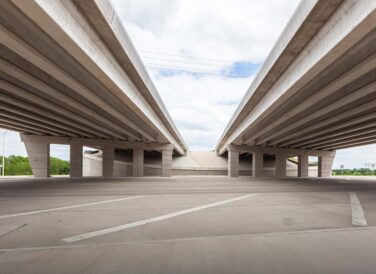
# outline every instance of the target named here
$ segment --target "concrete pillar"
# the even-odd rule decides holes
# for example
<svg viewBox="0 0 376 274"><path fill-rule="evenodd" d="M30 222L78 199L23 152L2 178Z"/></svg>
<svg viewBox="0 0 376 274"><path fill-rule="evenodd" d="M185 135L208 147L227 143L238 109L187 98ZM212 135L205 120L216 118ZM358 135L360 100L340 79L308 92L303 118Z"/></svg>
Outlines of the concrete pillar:
<svg viewBox="0 0 376 274"><path fill-rule="evenodd" d="M82 178L83 174L83 148L81 144L71 144L70 147L70 177L73 178Z"/></svg>
<svg viewBox="0 0 376 274"><path fill-rule="evenodd" d="M173 151L171 150L162 150L162 177L171 177L172 175L172 159Z"/></svg>
<svg viewBox="0 0 376 274"><path fill-rule="evenodd" d="M263 153L260 149L260 151L254 152L252 154L252 176L255 177L262 177L263 175Z"/></svg>
<svg viewBox="0 0 376 274"><path fill-rule="evenodd" d="M113 177L114 175L114 147L109 145L108 146L104 146L102 147L103 159L102 165L103 173L102 171L103 177Z"/></svg>
<svg viewBox="0 0 376 274"><path fill-rule="evenodd" d="M136 177L140 177L144 176L144 150L140 148L135 148L137 149L133 149L133 176Z"/></svg>
<svg viewBox="0 0 376 274"><path fill-rule="evenodd" d="M332 173L332 164L333 166L334 157L322 156L323 157L318 157L318 177L330 177Z"/></svg>
<svg viewBox="0 0 376 274"><path fill-rule="evenodd" d="M276 170L276 177L286 177L286 155L285 155L281 153L278 153L274 156L276 156L275 164Z"/></svg>
<svg viewBox="0 0 376 274"><path fill-rule="evenodd" d="M228 150L228 176L231 177L238 177L239 175L239 151L233 150Z"/></svg>
<svg viewBox="0 0 376 274"><path fill-rule="evenodd" d="M39 178L45 178L49 177L50 173L50 145L47 143L35 143L23 142L25 143L25 147L28 155L28 159L31 166L34 177Z"/></svg>
<svg viewBox="0 0 376 274"><path fill-rule="evenodd" d="M308 160L309 158L308 154L303 154L299 156L298 157L298 177L308 177L309 171L309 165Z"/></svg>

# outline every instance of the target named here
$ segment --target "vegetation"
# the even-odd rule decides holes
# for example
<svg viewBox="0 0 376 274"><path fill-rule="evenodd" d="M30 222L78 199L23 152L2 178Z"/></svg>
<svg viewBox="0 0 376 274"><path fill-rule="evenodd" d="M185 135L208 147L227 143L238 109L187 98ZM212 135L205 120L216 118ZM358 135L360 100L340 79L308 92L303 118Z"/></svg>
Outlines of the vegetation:
<svg viewBox="0 0 376 274"><path fill-rule="evenodd" d="M12 156L7 157L6 156L4 160L5 164L5 175L32 175L32 171L27 157L10 155ZM69 174L70 165L68 161L63 160L54 157L50 157L50 175L64 175ZM0 164L3 158L0 157Z"/></svg>
<svg viewBox="0 0 376 274"><path fill-rule="evenodd" d="M50 174L53 175L68 175L70 170L70 165L68 161L62 160L58 158L50 157Z"/></svg>
<svg viewBox="0 0 376 274"><path fill-rule="evenodd" d="M353 168L355 169L333 169L332 174L333 175L344 175L361 176L376 176L376 170L372 170L368 168L357 168L359 169Z"/></svg>

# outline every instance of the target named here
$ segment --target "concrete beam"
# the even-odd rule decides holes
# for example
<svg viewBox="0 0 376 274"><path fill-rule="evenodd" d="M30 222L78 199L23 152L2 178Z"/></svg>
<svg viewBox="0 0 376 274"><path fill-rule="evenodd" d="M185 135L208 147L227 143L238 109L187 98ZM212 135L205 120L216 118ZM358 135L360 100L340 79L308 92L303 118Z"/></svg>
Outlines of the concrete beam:
<svg viewBox="0 0 376 274"><path fill-rule="evenodd" d="M37 143L43 143L48 142L46 143L61 144L79 144L85 146L104 146L109 145L113 146L117 148L126 149L133 149L156 150L160 151L165 150L172 150L175 146L171 144L154 143L136 142L129 141L109 140L98 139L78 138L63 137L53 136L47 136L24 134L20 134L21 138L21 141L25 142L26 141L31 141Z"/></svg>
<svg viewBox="0 0 376 274"><path fill-rule="evenodd" d="M306 135L309 139L310 138L309 134L314 133L321 134L327 132L321 129L336 126L340 126L340 128L355 125L360 122L367 121L374 117L376 106L376 101L372 101L360 105L356 108L351 109L335 115L326 119L308 125L302 129L297 129L283 136L277 138L269 143L270 146L276 145L284 147L293 144L295 141L295 137L298 141L297 137L305 138Z"/></svg>
<svg viewBox="0 0 376 274"><path fill-rule="evenodd" d="M68 136L77 137L94 137L94 135L88 135L81 131L80 132L73 130L67 126L66 126L48 118L42 117L44 116L36 115L26 110L16 109L13 107L5 105L0 103L0 110L5 110L9 116L7 117L13 117L18 120L21 121L27 121L31 120L34 123L40 124L47 128L50 126L54 128L59 132L60 132Z"/></svg>
<svg viewBox="0 0 376 274"><path fill-rule="evenodd" d="M356 144L360 142L369 142L376 139L376 135L374 134L370 134L372 135L361 137L359 137L355 138L355 137L345 141L339 141L334 143L334 144L323 146L323 149L327 149L327 147L336 147L345 146L353 144Z"/></svg>
<svg viewBox="0 0 376 274"><path fill-rule="evenodd" d="M362 130L368 129L376 126L376 122L373 120L376 119L376 112L375 114L374 113L375 117L374 119L368 118L367 123L362 124L350 127L351 128L342 128L334 127L334 130L331 126L326 133L316 133L314 136L310 135L303 141L299 142L295 141L292 145L296 147L303 147L304 149L304 146L313 144L320 141L335 138L338 136L342 136L353 132L356 134Z"/></svg>
<svg viewBox="0 0 376 274"><path fill-rule="evenodd" d="M53 127L47 126L41 123L33 121L34 120L28 119L26 120L16 115L6 113L0 110L0 122L2 122L15 125L21 125L26 128L30 128L32 130L36 130L43 133L58 136L64 135L60 132L60 130ZM78 135L72 134L67 134L65 135L79 137Z"/></svg>
<svg viewBox="0 0 376 274"><path fill-rule="evenodd" d="M101 38L104 39L110 50L119 61L120 65L127 71L130 71L129 76L138 89L141 91L145 98L151 106L158 106L153 109L164 125L172 135L172 139L167 140L171 143L179 142L175 148L178 152L180 145L182 149L186 149L186 145L164 105L164 104L150 78L143 64L124 29L120 17L116 16L116 12L109 1L97 0L95 5L91 5L91 0L81 0L74 3L79 7L80 11L84 13L91 24L97 31L101 33ZM161 130L161 128L155 125L153 125L157 130Z"/></svg>
<svg viewBox="0 0 376 274"><path fill-rule="evenodd" d="M235 139L242 134L245 130L262 111L254 115L249 112L255 112L255 106L268 91L272 90L281 75L287 71L300 51L302 51L324 24L331 14L337 8L341 1L334 1L330 4L326 1L303 1L288 24L276 44L273 48L243 99L226 128L216 147L221 155L224 151L228 144L235 143ZM269 100L270 105L273 102ZM243 121L247 120L247 124Z"/></svg>
<svg viewBox="0 0 376 274"><path fill-rule="evenodd" d="M314 150L294 149L290 148L268 147L251 146L243 145L236 145L232 144L228 146L229 151L230 150L236 150L240 152L246 152L251 153L260 151L261 148L264 154L275 154L275 155L280 153L286 155L286 157L303 155L308 153L310 157L311 156L326 156L335 155L335 151L325 150Z"/></svg>
<svg viewBox="0 0 376 274"><path fill-rule="evenodd" d="M277 138L279 136L294 130L299 127L309 123L321 117L323 119L326 115L330 115L335 111L346 106L350 106L357 100L368 97L373 94L376 94L376 83L374 82L360 89L329 104L324 107L320 108L320 110L306 115L302 118L294 121L285 126L281 129L277 130L273 133L265 135L265 137L258 140L258 143L266 143L270 140ZM376 67L376 53L372 60L372 66ZM248 143L253 137L249 140L246 140L245 143ZM286 116L289 117L294 117L292 116Z"/></svg>
<svg viewBox="0 0 376 274"><path fill-rule="evenodd" d="M87 118L72 112L65 107L58 104L53 103L41 97L35 95L28 91L15 86L7 82L0 80L0 89L5 90L15 96L7 96L4 94L0 94L0 98L1 100L19 108L29 110L41 115L45 115L45 117L50 117L62 122L63 123L69 122L74 128L79 128L83 130L87 131L96 136L103 138L111 138L111 131L105 127L99 125L93 121ZM22 98L22 101L16 98ZM48 109L47 113L44 109Z"/></svg>
<svg viewBox="0 0 376 274"><path fill-rule="evenodd" d="M374 41L367 39L375 29L374 21L376 16L376 3L372 1L362 1L355 4L351 1L345 1L336 7L326 20L320 21L321 27L317 29L313 26L308 27L307 31L317 32L305 46L289 52L293 61L288 67L277 75L274 82L264 81L274 75L267 70L262 69L244 98L241 104L217 145L217 149L221 155L229 143L244 144L246 134L252 137L274 120L265 121L277 112L300 93L305 87L318 79L326 72L329 67L346 55L358 45L367 40L368 44L364 45L367 53L374 54ZM374 68L373 57L371 59L365 58L359 59L360 51L357 58L351 60L365 60L358 74L353 70L353 75L343 72L350 82L356 78L367 74ZM272 141L280 136L279 130L285 130L282 126L277 130L274 126L270 135L266 131L262 141L257 140L256 144L269 145L268 140ZM289 44L295 42L294 38L286 41L283 36L280 42ZM283 62L275 60L275 67L284 66ZM318 7L329 1L316 1ZM290 22L287 28L296 29ZM293 128L288 129L293 133L296 129L295 124ZM306 25L315 21L303 21ZM341 86L348 81L343 78ZM334 84L338 74L332 80ZM283 113L277 117L284 117ZM337 86L332 90L338 90ZM272 83L271 87L265 88ZM317 118L323 120L322 116ZM371 62L366 64L367 60Z"/></svg>
<svg viewBox="0 0 376 274"><path fill-rule="evenodd" d="M57 102L61 105L65 105L68 106L76 111L76 113L82 113L89 117L93 118L100 123L108 127L112 130L112 134L118 138L122 139L126 139L129 137L138 138L112 120L101 115L96 111L80 103L76 100L66 95L55 88L38 79L31 76L25 72L8 62L0 58L0 70L4 70L8 74L15 78L27 83L35 89L39 91L41 95L41 97L46 96L55 98L55 102Z"/></svg>
<svg viewBox="0 0 376 274"><path fill-rule="evenodd" d="M322 116L346 104L351 103L359 98L366 96L374 92L375 90L376 83L372 83L367 88L363 88L346 96L345 96L322 108L318 111L305 116L303 119L296 120L295 123L291 123L287 126L273 134L266 134L269 130L269 132L278 126L308 109L314 105L328 98L339 90L352 82L371 70L376 67L376 53L361 62L361 63L351 69L333 81L328 85L319 90L300 104L289 110L282 116L274 120L266 126L259 130L243 142L247 144L257 139L258 143L264 143L274 138L278 135L281 135L295 127L295 128L302 124L307 123L308 120L312 120L319 116ZM258 138L264 135L267 137L260 139ZM359 94L357 97L355 93Z"/></svg>
<svg viewBox="0 0 376 274"><path fill-rule="evenodd" d="M183 155L185 150L183 141L176 133L166 117L161 117L168 114L160 109L164 109L163 103L157 100L149 101L146 95L150 95L150 90L145 89L145 82L150 80L147 75L137 76L140 81L145 81L142 89L129 77L142 72L129 69L135 65L125 60L130 56L137 56L129 41L122 41L125 32L122 26L118 28L118 18L115 11L110 12L110 16L104 2L96 1L94 6L88 2L68 1L41 2L31 1L25 2L16 0L11 2L31 21L41 29L46 37L56 42L69 57L73 55L75 60L82 70L94 77L106 91L106 96L120 100L121 104L132 111L141 121L132 124L132 120L126 120L128 116L120 115L117 108L102 100L100 104L102 110L110 114L113 118L105 124L127 136L132 135L129 130L126 134L124 129L128 126L141 133L146 140L172 143L177 151ZM85 92L85 87L79 86L77 81L74 81L55 67L54 63L61 65L63 59L50 63L43 59L41 54L34 54L31 49L4 31L2 37L8 48L14 48L14 52L21 56L21 52L27 50L26 59L51 76L66 84L74 91ZM112 45L119 46L119 41L123 42L128 47L118 52ZM122 124L124 120L128 122L117 129L117 124ZM155 132L156 136L148 134L151 129ZM88 98L94 98L94 91ZM98 22L102 22L99 29ZM111 122L116 118L116 123ZM119 55L122 59L117 59ZM94 23L91 19L95 18ZM94 118L98 120L99 116ZM121 139L129 139L123 138L115 137Z"/></svg>
<svg viewBox="0 0 376 274"><path fill-rule="evenodd" d="M357 141L350 144L341 145L337 145L332 148L337 150L349 148L358 146L362 146L371 144L375 144L376 142L376 138L375 138L371 140L359 141Z"/></svg>
<svg viewBox="0 0 376 274"><path fill-rule="evenodd" d="M376 128L368 128L368 129L357 131L350 134L345 134L338 137L326 139L318 142L311 142L313 143L303 147L303 148L307 149L312 148L326 147L331 145L349 141L354 141L370 137L376 137Z"/></svg>

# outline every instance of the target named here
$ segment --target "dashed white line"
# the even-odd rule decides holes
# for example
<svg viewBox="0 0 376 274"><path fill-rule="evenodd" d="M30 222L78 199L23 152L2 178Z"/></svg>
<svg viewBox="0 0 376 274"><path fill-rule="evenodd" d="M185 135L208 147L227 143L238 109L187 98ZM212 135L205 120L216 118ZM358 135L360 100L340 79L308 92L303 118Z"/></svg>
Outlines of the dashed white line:
<svg viewBox="0 0 376 274"><path fill-rule="evenodd" d="M75 208L88 206L104 204L109 203L116 202L133 199L142 197L144 196L134 196L130 197L127 197L102 201L94 202L79 204L68 206L53 208L46 209L34 211L24 212L12 214L4 215L0 215L0 219L30 215L44 213L58 211L62 210Z"/></svg>
<svg viewBox="0 0 376 274"><path fill-rule="evenodd" d="M367 222L365 216L365 215L360 202L355 192L351 192L349 193L350 197L352 213L352 224L355 226L367 226Z"/></svg>
<svg viewBox="0 0 376 274"><path fill-rule="evenodd" d="M211 236L202 236L182 238L173 238L153 240L139 241L128 241L97 243L80 244L70 245L44 246L28 247L24 247L10 248L0 249L0 253L3 252L17 252L34 251L38 251L60 249L71 249L92 247L115 246L127 245L150 244L166 243L175 242L190 241L194 240L219 239L223 239L237 237L257 237L280 236L284 236L291 235L324 233L343 232L359 232L371 230L376 230L376 226L368 226L366 227L334 228L311 230L282 231L280 232L266 232L238 234L213 235Z"/></svg>
<svg viewBox="0 0 376 274"><path fill-rule="evenodd" d="M239 197L226 200L214 203L196 207L171 213L151 218L145 219L138 221L130 223L109 228L95 231L66 238L62 239L62 241L69 243L100 236L115 232L116 232L151 223L157 222L171 218L194 212L213 207L233 202L252 197L258 194L249 194L251 195L246 195Z"/></svg>

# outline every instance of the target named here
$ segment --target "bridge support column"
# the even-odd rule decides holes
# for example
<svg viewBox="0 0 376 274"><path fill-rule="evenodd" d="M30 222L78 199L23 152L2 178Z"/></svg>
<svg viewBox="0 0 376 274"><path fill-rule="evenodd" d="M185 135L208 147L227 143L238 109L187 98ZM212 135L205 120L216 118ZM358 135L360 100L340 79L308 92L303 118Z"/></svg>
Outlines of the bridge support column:
<svg viewBox="0 0 376 274"><path fill-rule="evenodd" d="M144 176L144 149L140 148L137 148L133 149L133 176L136 177L140 177Z"/></svg>
<svg viewBox="0 0 376 274"><path fill-rule="evenodd" d="M32 143L24 141L26 150L28 155L28 159L34 176L36 178L46 178L50 176L50 147L49 143Z"/></svg>
<svg viewBox="0 0 376 274"><path fill-rule="evenodd" d="M113 177L114 175L114 147L110 145L107 145L102 147L103 157L102 167L103 173L103 177Z"/></svg>
<svg viewBox="0 0 376 274"><path fill-rule="evenodd" d="M73 178L82 178L83 176L83 146L80 144L71 144L70 147L70 177Z"/></svg>
<svg viewBox="0 0 376 274"><path fill-rule="evenodd" d="M162 150L162 177L171 177L172 175L172 157L173 151L171 150Z"/></svg>
<svg viewBox="0 0 376 274"><path fill-rule="evenodd" d="M308 177L309 173L308 175L309 169L309 165L308 161L309 157L308 154L303 154L298 156L298 177Z"/></svg>
<svg viewBox="0 0 376 274"><path fill-rule="evenodd" d="M334 157L324 156L320 156L322 157L318 157L318 177L330 177L332 172L332 167L334 159Z"/></svg>
<svg viewBox="0 0 376 274"><path fill-rule="evenodd" d="M228 150L228 176L231 177L238 177L239 175L239 151L235 150Z"/></svg>
<svg viewBox="0 0 376 274"><path fill-rule="evenodd" d="M255 177L262 177L263 175L263 153L261 150L259 151L252 152L252 176Z"/></svg>
<svg viewBox="0 0 376 274"><path fill-rule="evenodd" d="M286 155L285 155L281 153L278 153L274 156L276 157L275 164L276 168L276 172L275 176L278 177L286 177Z"/></svg>

